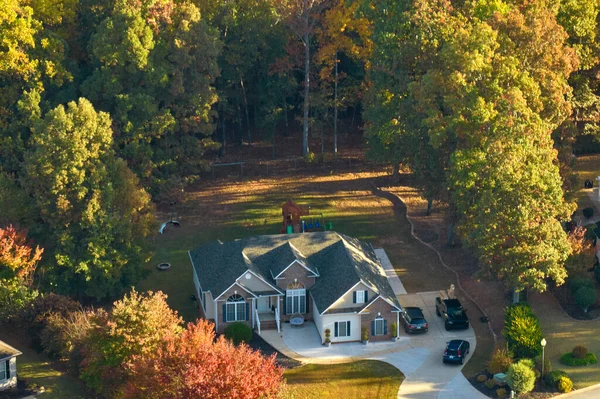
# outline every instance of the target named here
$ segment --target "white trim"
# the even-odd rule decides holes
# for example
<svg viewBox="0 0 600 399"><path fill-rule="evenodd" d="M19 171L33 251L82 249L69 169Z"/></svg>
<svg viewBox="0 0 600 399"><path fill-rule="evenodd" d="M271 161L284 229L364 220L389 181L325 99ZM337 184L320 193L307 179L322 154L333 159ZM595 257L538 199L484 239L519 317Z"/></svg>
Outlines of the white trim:
<svg viewBox="0 0 600 399"><path fill-rule="evenodd" d="M247 292L255 298L257 297L256 295L241 285L236 281L234 283L225 290L217 297L213 299L216 302L222 296L230 289L234 286L236 285L241 288Z"/></svg>
<svg viewBox="0 0 600 399"><path fill-rule="evenodd" d="M317 274L315 274L315 272L307 267L304 263L296 259L290 263L286 268L281 271L278 275L273 278L275 279L279 279L280 276L295 263L297 263L302 266L302 267L314 275L308 277L321 277Z"/></svg>
<svg viewBox="0 0 600 399"><path fill-rule="evenodd" d="M321 311L321 315L322 315L328 310L338 301L345 296L350 292L353 291L356 286L362 283L365 284L361 281L363 280L361 280L358 282L347 291L341 296L337 299L322 312Z"/></svg>
<svg viewBox="0 0 600 399"><path fill-rule="evenodd" d="M215 327L215 331L218 331L218 322L219 324L218 317L218 305L216 300L214 300L214 312ZM225 315L221 316L224 317L225 317Z"/></svg>
<svg viewBox="0 0 600 399"><path fill-rule="evenodd" d="M4 345L16 352L16 353L3 358L0 358L0 361L10 359L17 356L22 355L22 352L13 347L5 342L0 340Z"/></svg>
<svg viewBox="0 0 600 399"><path fill-rule="evenodd" d="M375 302L379 299L382 299L393 307L397 309L398 310L392 310L392 312L401 312L401 309L399 308L394 304L390 301L378 294L378 296L365 306L364 305L363 309L358 312L360 314L364 313L365 310Z"/></svg>
<svg viewBox="0 0 600 399"><path fill-rule="evenodd" d="M252 271L252 270L249 269L241 275L237 278L236 277L236 282L242 278L242 277L248 273L250 273L252 274L260 280L272 288L276 291L283 295L283 292L281 291L276 287L272 285L265 280L257 274Z"/></svg>

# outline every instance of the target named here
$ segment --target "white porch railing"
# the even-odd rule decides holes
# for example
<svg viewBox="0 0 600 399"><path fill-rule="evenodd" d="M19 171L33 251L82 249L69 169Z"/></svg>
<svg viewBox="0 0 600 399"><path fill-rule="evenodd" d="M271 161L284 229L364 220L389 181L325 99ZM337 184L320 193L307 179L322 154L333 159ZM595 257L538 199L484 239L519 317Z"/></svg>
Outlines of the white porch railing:
<svg viewBox="0 0 600 399"><path fill-rule="evenodd" d="M261 333L260 321L259 314L256 310L254 313L256 321L256 324L259 336Z"/></svg>
<svg viewBox="0 0 600 399"><path fill-rule="evenodd" d="M275 319L277 327L278 333L282 332L281 331L280 325L280 321L279 308L275 308Z"/></svg>

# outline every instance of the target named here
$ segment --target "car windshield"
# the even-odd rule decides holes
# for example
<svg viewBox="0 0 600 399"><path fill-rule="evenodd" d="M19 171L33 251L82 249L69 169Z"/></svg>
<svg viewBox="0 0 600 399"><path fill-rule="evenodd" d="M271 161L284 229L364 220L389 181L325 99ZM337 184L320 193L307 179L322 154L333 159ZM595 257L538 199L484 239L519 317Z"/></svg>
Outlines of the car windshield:
<svg viewBox="0 0 600 399"><path fill-rule="evenodd" d="M449 314L454 316L458 316L462 314L463 312L463 311L462 307L457 307L453 308L449 308L448 311Z"/></svg>

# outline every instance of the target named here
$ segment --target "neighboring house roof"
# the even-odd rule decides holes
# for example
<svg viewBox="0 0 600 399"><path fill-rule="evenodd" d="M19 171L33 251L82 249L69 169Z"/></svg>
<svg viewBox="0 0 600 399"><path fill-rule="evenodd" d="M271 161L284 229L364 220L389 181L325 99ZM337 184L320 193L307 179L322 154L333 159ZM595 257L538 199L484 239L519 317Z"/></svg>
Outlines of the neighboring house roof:
<svg viewBox="0 0 600 399"><path fill-rule="evenodd" d="M216 297L231 286L232 282L246 271L250 270L262 277L268 283L275 286L274 278L295 260L304 264L310 270L319 275L310 291L318 309L323 312L359 282L363 282L377 291L380 295L399 308L401 307L387 279L385 272L379 263L371 246L353 238L331 231L298 234L259 236L223 243L219 241L204 245L190 252L190 257L204 291L210 291Z"/></svg>
<svg viewBox="0 0 600 399"><path fill-rule="evenodd" d="M16 349L2 341L0 341L0 360L11 358L15 356L21 355L22 353Z"/></svg>

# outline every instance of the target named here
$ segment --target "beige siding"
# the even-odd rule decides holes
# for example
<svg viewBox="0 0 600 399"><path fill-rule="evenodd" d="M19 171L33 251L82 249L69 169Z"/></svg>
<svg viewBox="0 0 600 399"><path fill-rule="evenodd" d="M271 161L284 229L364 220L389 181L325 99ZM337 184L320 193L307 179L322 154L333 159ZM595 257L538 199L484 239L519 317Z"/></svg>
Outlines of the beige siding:
<svg viewBox="0 0 600 399"><path fill-rule="evenodd" d="M273 287L270 286L261 280L253 274L248 272L243 275L236 281L245 287L254 292L267 291L273 291ZM247 273L250 277L248 280L246 277Z"/></svg>
<svg viewBox="0 0 600 399"><path fill-rule="evenodd" d="M336 314L332 315L324 314L322 317L322 322L321 322L323 330L328 328L331 332L330 338L332 343L336 343L358 341L360 340L361 326L361 316L356 314ZM350 321L350 336L344 337L335 337L335 322L344 322L346 321Z"/></svg>
<svg viewBox="0 0 600 399"><path fill-rule="evenodd" d="M10 378L6 379L4 374L0 379L0 391L9 389L15 387L17 384L16 360L15 356L13 358L11 358L9 362L10 366ZM2 360L3 363L6 360Z"/></svg>
<svg viewBox="0 0 600 399"><path fill-rule="evenodd" d="M313 317L314 323L318 331L321 338L322 344L325 340L325 336L323 327L322 322L322 317L319 313L316 303L313 302Z"/></svg>
<svg viewBox="0 0 600 399"><path fill-rule="evenodd" d="M205 317L208 319L214 319L215 317L214 306L214 302L212 296L210 292L205 292L204 295L206 302L204 305L205 309Z"/></svg>
<svg viewBox="0 0 600 399"><path fill-rule="evenodd" d="M366 304L362 303L353 303L353 291L368 291L368 298L367 302L369 301L377 295L376 293L365 285L360 283L351 291L350 291L345 295L336 301L330 308L331 309L356 308L361 308Z"/></svg>

